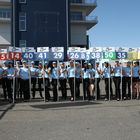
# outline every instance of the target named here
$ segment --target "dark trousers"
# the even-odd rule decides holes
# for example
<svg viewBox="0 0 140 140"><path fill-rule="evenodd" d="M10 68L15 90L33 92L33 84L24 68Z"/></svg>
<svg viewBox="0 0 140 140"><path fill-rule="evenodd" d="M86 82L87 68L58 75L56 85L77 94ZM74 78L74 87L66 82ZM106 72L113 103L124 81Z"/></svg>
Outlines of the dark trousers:
<svg viewBox="0 0 140 140"><path fill-rule="evenodd" d="M111 98L113 95L112 83L112 79L110 78L105 78L105 88L106 94L106 98L109 99L109 91L110 93Z"/></svg>
<svg viewBox="0 0 140 140"><path fill-rule="evenodd" d="M29 80L25 80L21 79L21 84L20 82L22 90L23 91L24 99L25 100L29 100L30 98L30 93L29 84Z"/></svg>
<svg viewBox="0 0 140 140"><path fill-rule="evenodd" d="M62 94L62 98L66 99L67 95L66 84L67 80L65 79L59 79L60 87Z"/></svg>
<svg viewBox="0 0 140 140"><path fill-rule="evenodd" d="M12 99L13 97L12 93L13 91L13 78L11 79L7 78L6 85L7 85L8 99Z"/></svg>
<svg viewBox="0 0 140 140"><path fill-rule="evenodd" d="M45 78L45 95L47 100L51 99L50 98L50 94L49 91L50 83L49 78Z"/></svg>
<svg viewBox="0 0 140 140"><path fill-rule="evenodd" d="M121 77L114 77L113 80L114 80L115 88L115 94L116 98L119 98L120 100L120 87L121 81Z"/></svg>
<svg viewBox="0 0 140 140"><path fill-rule="evenodd" d="M4 97L4 99L7 99L7 92L6 94L7 87L6 82L7 84L7 78L5 77L1 79L2 81L2 86Z"/></svg>
<svg viewBox="0 0 140 140"><path fill-rule="evenodd" d="M70 78L68 79L69 81L70 90L71 94L71 97L74 98L74 78Z"/></svg>
<svg viewBox="0 0 140 140"><path fill-rule="evenodd" d="M123 77L122 80L122 91L123 97L127 97L126 96L129 98L131 97L131 77ZM128 94L126 95L126 90L128 87Z"/></svg>
<svg viewBox="0 0 140 140"><path fill-rule="evenodd" d="M36 80L37 82L36 77L32 77L31 79L32 89L32 97L35 98L36 85Z"/></svg>
<svg viewBox="0 0 140 140"><path fill-rule="evenodd" d="M95 90L97 95L97 99L100 99L100 88L99 84L101 79L99 78L95 78Z"/></svg>
<svg viewBox="0 0 140 140"><path fill-rule="evenodd" d="M84 99L86 99L86 96L89 100L90 98L89 86L90 82L89 84L89 78L85 78L87 79L83 79L83 89L84 95Z"/></svg>
<svg viewBox="0 0 140 140"><path fill-rule="evenodd" d="M43 90L42 87L43 82L43 78L38 78L38 87L41 99L42 97L43 99L42 90Z"/></svg>
<svg viewBox="0 0 140 140"><path fill-rule="evenodd" d="M80 96L80 88L81 78L76 78L75 81L75 86L76 94L76 98L79 98Z"/></svg>
<svg viewBox="0 0 140 140"><path fill-rule="evenodd" d="M57 95L58 97L57 88L57 79L52 79L52 83L53 93L53 100L56 101L57 101Z"/></svg>

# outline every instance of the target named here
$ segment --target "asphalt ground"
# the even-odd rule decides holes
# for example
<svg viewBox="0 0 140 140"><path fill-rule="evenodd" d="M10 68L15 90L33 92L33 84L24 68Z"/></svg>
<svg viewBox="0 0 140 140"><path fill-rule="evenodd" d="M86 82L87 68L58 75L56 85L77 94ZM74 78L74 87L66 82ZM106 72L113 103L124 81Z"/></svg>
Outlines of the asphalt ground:
<svg viewBox="0 0 140 140"><path fill-rule="evenodd" d="M70 102L59 102L55 103L51 102L47 103L41 102L34 102L18 103L14 105L13 104L1 106L1 109L6 112L0 119L0 139L3 140L72 140L70 139L77 140L136 140L140 139L140 100L128 100L126 101L92 101L90 102L86 101Z"/></svg>
<svg viewBox="0 0 140 140"><path fill-rule="evenodd" d="M136 140L140 140L140 100L131 100L115 101L117 100L106 101L102 100L98 101L82 101L82 99L75 102L68 101L52 102L44 102L44 100L39 98L39 94L37 94L37 98L28 102L20 102L20 101L15 104L10 104L7 102L0 100L0 140L72 140L70 139L77 140ZM102 80L101 87L102 95L104 95L104 84ZM81 96L82 94L82 88L81 90ZM61 96L61 93L58 94Z"/></svg>

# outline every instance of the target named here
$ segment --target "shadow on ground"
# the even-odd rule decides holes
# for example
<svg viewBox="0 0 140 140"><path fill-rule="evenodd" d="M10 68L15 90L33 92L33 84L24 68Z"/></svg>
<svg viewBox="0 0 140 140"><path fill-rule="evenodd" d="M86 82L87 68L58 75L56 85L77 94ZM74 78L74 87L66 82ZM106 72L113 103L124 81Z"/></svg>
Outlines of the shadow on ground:
<svg viewBox="0 0 140 140"><path fill-rule="evenodd" d="M4 103L0 103L1 108L0 111L0 120L2 120L2 119L8 111L12 109L15 105L15 104ZM8 104L9 104L9 105L8 106ZM6 106L6 107L5 108L5 106ZM3 108L4 108L4 109L3 110Z"/></svg>
<svg viewBox="0 0 140 140"><path fill-rule="evenodd" d="M87 106L97 104L101 104L101 103L85 101L83 102L84 101L79 101L77 102L64 102L66 103L62 102L56 103L45 104L31 105L31 107L41 109L49 109L58 108L71 107L75 107L80 106L78 107L83 106Z"/></svg>

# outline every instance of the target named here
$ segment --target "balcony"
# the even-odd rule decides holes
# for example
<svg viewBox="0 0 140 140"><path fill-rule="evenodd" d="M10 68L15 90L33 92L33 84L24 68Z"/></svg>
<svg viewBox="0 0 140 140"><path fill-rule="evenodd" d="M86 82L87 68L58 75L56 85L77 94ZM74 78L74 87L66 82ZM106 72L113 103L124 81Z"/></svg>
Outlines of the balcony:
<svg viewBox="0 0 140 140"><path fill-rule="evenodd" d="M11 11L8 9L0 9L0 22L10 22L11 20Z"/></svg>
<svg viewBox="0 0 140 140"><path fill-rule="evenodd" d="M74 14L72 14L71 17L71 24L74 25L85 25L87 27L87 31L88 30L94 26L98 23L98 19L97 16L86 16Z"/></svg>
<svg viewBox="0 0 140 140"><path fill-rule="evenodd" d="M3 6L10 6L11 4L11 0L0 0L0 5Z"/></svg>
<svg viewBox="0 0 140 140"><path fill-rule="evenodd" d="M87 15L89 15L97 6L97 1L95 0L70 0L70 4L72 12L73 10L77 10L86 11Z"/></svg>

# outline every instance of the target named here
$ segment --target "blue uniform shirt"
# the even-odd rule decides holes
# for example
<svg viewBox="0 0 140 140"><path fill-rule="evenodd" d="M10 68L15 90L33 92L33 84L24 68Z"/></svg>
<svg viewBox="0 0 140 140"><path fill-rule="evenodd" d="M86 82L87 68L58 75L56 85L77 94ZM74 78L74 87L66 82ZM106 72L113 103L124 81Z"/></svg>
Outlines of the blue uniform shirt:
<svg viewBox="0 0 140 140"><path fill-rule="evenodd" d="M131 77L131 67L125 67L123 68L124 74L123 76L127 77Z"/></svg>
<svg viewBox="0 0 140 140"><path fill-rule="evenodd" d="M30 68L31 76L32 77L36 77L37 69L37 68L32 67Z"/></svg>
<svg viewBox="0 0 140 140"><path fill-rule="evenodd" d="M85 71L85 68L82 68L82 77L83 79L90 78L90 69L86 69Z"/></svg>
<svg viewBox="0 0 140 140"><path fill-rule="evenodd" d="M132 68L133 77L139 77L139 69L140 71L139 66L136 66Z"/></svg>
<svg viewBox="0 0 140 140"><path fill-rule="evenodd" d="M52 68L52 74L51 72L52 79L58 79L58 69L59 68L56 67Z"/></svg>
<svg viewBox="0 0 140 140"><path fill-rule="evenodd" d="M109 67L105 67L103 71L103 74L104 78L110 78L111 76L110 72L110 68Z"/></svg>
<svg viewBox="0 0 140 140"><path fill-rule="evenodd" d="M90 70L90 78L94 78L95 76L95 69L93 68L88 70Z"/></svg>
<svg viewBox="0 0 140 140"><path fill-rule="evenodd" d="M99 73L101 70L100 66L99 68L98 66L95 70L95 78L100 78L100 73Z"/></svg>
<svg viewBox="0 0 140 140"><path fill-rule="evenodd" d="M49 71L52 69L50 68L46 68L45 71L45 78L49 78Z"/></svg>
<svg viewBox="0 0 140 140"><path fill-rule="evenodd" d="M121 77L121 67L119 66L117 66L113 68L115 78L116 77Z"/></svg>
<svg viewBox="0 0 140 140"><path fill-rule="evenodd" d="M58 77L63 78L67 78L66 68L60 68L60 76Z"/></svg>
<svg viewBox="0 0 140 140"><path fill-rule="evenodd" d="M75 76L75 71L74 67L68 67L67 72L68 70L68 78L74 78Z"/></svg>
<svg viewBox="0 0 140 140"><path fill-rule="evenodd" d="M21 79L28 80L29 78L29 69L27 68L22 67L21 69L20 67L20 71L19 74Z"/></svg>
<svg viewBox="0 0 140 140"><path fill-rule="evenodd" d="M38 77L41 78L42 78L42 75L43 69L38 68L36 71L38 73Z"/></svg>
<svg viewBox="0 0 140 140"><path fill-rule="evenodd" d="M76 78L80 78L81 74L81 68L80 67L76 67L76 71L75 76Z"/></svg>
<svg viewBox="0 0 140 140"><path fill-rule="evenodd" d="M10 79L11 76L12 78L15 73L16 69L12 67L13 68L7 68L6 71L7 75Z"/></svg>

